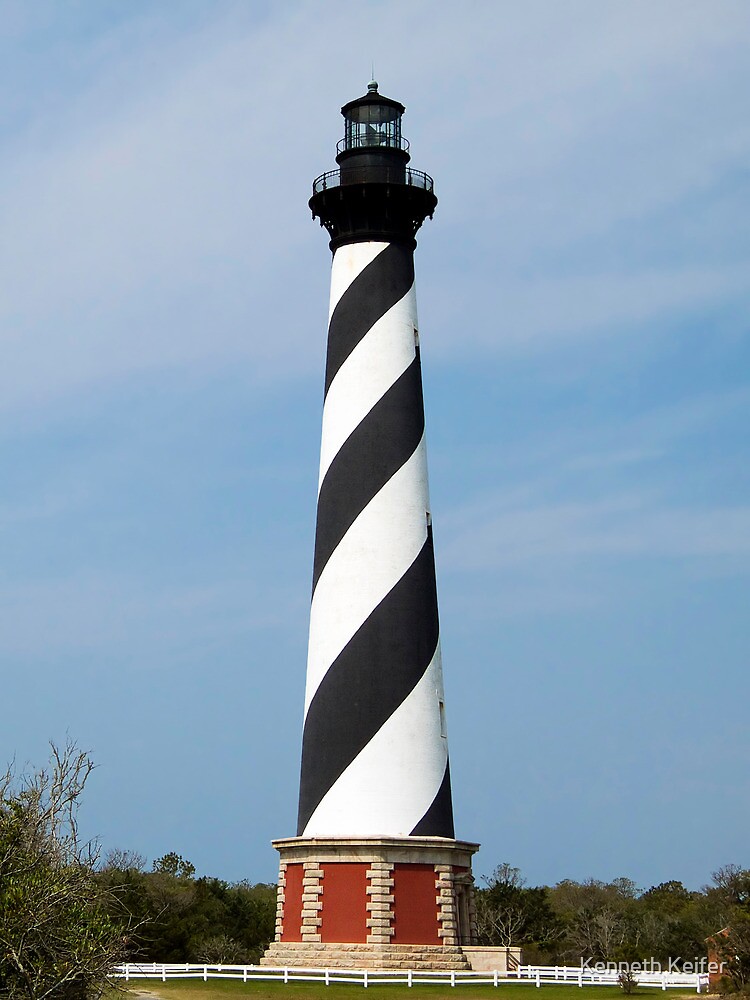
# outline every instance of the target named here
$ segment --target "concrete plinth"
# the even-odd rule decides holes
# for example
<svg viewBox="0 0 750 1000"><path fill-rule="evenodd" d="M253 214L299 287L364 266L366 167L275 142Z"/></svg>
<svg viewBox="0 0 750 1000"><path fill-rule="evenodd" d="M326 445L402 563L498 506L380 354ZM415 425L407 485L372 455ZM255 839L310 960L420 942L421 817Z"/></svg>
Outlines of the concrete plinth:
<svg viewBox="0 0 750 1000"><path fill-rule="evenodd" d="M520 947L491 946L464 946L464 953L473 971L492 972L496 971L503 974L514 971L522 964L522 951Z"/></svg>
<svg viewBox="0 0 750 1000"><path fill-rule="evenodd" d="M476 944L476 919L471 861L478 844L433 837L400 838L291 838L273 842L281 857L277 905L276 936L260 963L265 965L346 968L374 968L469 969L461 947Z"/></svg>

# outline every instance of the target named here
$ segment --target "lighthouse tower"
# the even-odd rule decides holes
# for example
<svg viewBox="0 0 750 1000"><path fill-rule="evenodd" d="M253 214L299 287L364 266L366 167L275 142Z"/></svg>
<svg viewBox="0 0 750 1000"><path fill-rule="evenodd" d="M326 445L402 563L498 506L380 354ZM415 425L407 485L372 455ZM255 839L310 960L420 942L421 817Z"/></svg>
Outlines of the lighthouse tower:
<svg viewBox="0 0 750 1000"><path fill-rule="evenodd" d="M431 177L409 167L409 145L400 132L404 105L381 95L374 80L364 95L341 108L346 128L337 149L338 168L315 179L309 207L329 233L333 257L297 836L273 842L281 856L276 939L265 956L265 964L386 968L406 961L422 968L467 968L461 946L475 943L471 858L479 845L455 840L441 660L414 273L415 234L437 205Z"/></svg>

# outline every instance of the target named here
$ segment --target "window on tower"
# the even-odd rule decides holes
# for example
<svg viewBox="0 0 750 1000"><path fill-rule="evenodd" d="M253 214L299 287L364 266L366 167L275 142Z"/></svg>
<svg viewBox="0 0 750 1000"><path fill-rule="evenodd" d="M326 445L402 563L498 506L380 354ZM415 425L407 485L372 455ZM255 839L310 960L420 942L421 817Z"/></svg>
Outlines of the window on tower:
<svg viewBox="0 0 750 1000"><path fill-rule="evenodd" d="M345 137L346 148L383 147L401 148L401 116L398 109L386 104L368 103L348 109L346 114Z"/></svg>

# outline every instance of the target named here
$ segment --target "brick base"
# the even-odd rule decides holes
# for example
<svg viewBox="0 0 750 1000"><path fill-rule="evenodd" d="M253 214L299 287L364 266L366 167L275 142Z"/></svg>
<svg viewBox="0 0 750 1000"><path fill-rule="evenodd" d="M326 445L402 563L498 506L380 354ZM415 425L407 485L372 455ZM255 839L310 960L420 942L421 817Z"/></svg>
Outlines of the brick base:
<svg viewBox="0 0 750 1000"><path fill-rule="evenodd" d="M439 838L412 837L408 838L294 838L273 842L281 855L275 939L260 962L267 966L350 968L459 970L470 968L461 946L476 944L476 917L470 859L479 846L475 844Z"/></svg>

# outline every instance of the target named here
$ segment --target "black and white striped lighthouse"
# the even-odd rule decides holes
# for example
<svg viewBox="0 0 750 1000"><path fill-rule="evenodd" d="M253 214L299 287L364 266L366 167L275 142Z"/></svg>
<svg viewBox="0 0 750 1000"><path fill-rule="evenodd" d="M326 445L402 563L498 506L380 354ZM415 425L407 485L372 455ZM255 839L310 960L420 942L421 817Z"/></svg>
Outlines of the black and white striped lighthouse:
<svg viewBox="0 0 750 1000"><path fill-rule="evenodd" d="M336 157L339 168L315 179L309 207L329 233L333 257L297 836L274 843L282 854L276 940L265 957L267 963L388 967L411 956L420 967L466 968L462 947L474 943L471 858L478 845L455 840L443 688L414 273L415 234L437 205L431 176L409 168L409 147L400 130L404 106L380 94L374 80L365 95L342 107L346 130Z"/></svg>

